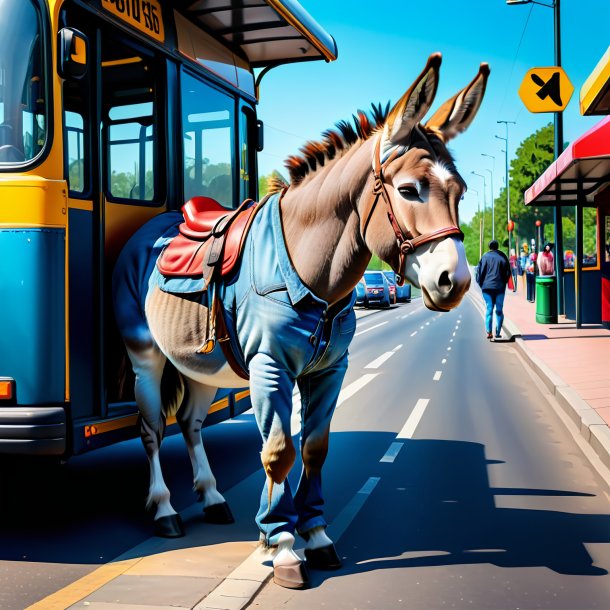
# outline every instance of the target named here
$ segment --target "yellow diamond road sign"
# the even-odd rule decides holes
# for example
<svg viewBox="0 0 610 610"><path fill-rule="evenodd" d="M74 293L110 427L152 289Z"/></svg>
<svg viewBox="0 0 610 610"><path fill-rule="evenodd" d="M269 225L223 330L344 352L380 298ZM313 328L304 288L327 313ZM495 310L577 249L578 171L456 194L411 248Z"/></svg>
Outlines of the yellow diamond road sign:
<svg viewBox="0 0 610 610"><path fill-rule="evenodd" d="M567 105L573 93L574 88L567 75L561 67L539 67L528 70L518 91L520 97L529 111L534 113L555 112L563 111Z"/></svg>

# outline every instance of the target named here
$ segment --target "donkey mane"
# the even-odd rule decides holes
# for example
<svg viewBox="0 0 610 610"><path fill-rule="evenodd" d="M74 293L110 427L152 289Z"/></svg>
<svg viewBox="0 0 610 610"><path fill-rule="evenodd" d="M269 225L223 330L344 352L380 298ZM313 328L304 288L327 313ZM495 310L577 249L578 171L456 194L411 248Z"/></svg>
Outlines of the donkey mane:
<svg viewBox="0 0 610 610"><path fill-rule="evenodd" d="M368 139L372 134L383 127L390 110L390 102L384 107L380 104L373 104L369 113L359 110L352 116L353 124L344 120L336 123L336 129L330 129L323 132L321 141L308 141L299 149L302 155L293 155L287 158L284 164L290 175L290 185L297 186L309 173L313 173L327 161L334 159L337 155L349 149L357 142ZM269 192L276 192L287 186L282 180L272 180L269 184Z"/></svg>

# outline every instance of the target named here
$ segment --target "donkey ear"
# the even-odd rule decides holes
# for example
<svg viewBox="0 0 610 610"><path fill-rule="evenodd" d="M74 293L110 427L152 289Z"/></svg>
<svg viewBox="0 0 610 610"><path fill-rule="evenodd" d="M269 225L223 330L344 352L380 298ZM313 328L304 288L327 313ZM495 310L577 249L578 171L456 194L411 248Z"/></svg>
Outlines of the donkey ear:
<svg viewBox="0 0 610 610"><path fill-rule="evenodd" d="M435 113L426 124L426 127L438 131L446 142L466 130L473 120L481 104L485 91L490 69L488 63L481 63L479 71L475 78L461 91L442 105Z"/></svg>
<svg viewBox="0 0 610 610"><path fill-rule="evenodd" d="M429 109L434 99L438 85L439 69L442 58L441 53L435 53L430 56L424 69L413 84L392 109L388 116L384 130L384 150L394 146L407 144L413 128L421 121Z"/></svg>

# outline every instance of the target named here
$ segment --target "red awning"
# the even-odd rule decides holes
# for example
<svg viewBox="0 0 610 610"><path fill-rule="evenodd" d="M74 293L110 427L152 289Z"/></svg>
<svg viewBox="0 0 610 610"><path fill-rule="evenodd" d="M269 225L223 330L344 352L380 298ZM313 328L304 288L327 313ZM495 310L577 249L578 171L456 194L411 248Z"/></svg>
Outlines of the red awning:
<svg viewBox="0 0 610 610"><path fill-rule="evenodd" d="M597 192L610 181L610 116L608 116L572 143L560 156L538 179L525 193L525 204L542 206L549 205L572 205L590 203Z"/></svg>

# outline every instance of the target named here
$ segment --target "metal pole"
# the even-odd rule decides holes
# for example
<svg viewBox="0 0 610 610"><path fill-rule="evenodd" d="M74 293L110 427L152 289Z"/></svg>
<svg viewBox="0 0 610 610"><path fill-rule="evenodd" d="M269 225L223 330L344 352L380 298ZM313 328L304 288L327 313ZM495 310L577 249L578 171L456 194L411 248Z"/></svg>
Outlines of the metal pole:
<svg viewBox="0 0 610 610"><path fill-rule="evenodd" d="M492 220L492 239L495 239L495 205L493 191L493 171L489 169L485 168L484 172L485 171L490 172L490 186L491 198Z"/></svg>
<svg viewBox="0 0 610 610"><path fill-rule="evenodd" d="M483 216L485 216L486 210L486 180L484 175L473 171L471 171L471 174L475 175L482 178L484 187L483 192ZM485 220L483 217L483 232L484 230L485 224Z"/></svg>
<svg viewBox="0 0 610 610"><path fill-rule="evenodd" d="M554 207L554 228L556 268L557 274L557 300L558 314L564 314L565 310L564 299L564 276L563 267L564 263L563 240L562 215L562 209L559 200ZM555 66L561 66L561 39L560 16L560 0L555 0L553 7L554 15L554 40L555 62ZM554 156L556 160L559 157L563 149L563 116L562 112L556 112L554 116Z"/></svg>

